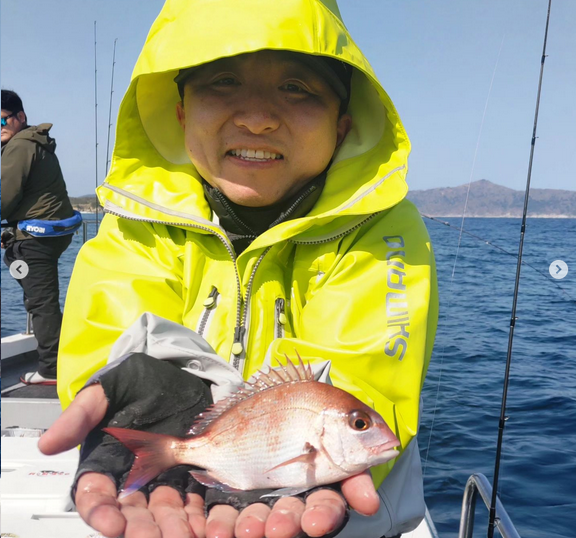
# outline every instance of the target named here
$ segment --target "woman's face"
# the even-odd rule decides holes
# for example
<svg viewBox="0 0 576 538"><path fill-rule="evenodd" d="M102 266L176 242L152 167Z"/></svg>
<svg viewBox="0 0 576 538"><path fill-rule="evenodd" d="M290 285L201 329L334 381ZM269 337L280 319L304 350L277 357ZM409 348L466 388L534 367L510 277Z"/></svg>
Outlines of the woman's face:
<svg viewBox="0 0 576 538"><path fill-rule="evenodd" d="M217 188L235 203L250 207L267 206L286 198L322 172L328 165L336 149L344 139L351 126L351 118L347 113L339 117L340 100L328 83L311 69L285 53L273 51L260 51L253 53L219 60L198 68L186 82L183 102L177 105L178 119L184 130L187 153L200 174L208 183Z"/></svg>

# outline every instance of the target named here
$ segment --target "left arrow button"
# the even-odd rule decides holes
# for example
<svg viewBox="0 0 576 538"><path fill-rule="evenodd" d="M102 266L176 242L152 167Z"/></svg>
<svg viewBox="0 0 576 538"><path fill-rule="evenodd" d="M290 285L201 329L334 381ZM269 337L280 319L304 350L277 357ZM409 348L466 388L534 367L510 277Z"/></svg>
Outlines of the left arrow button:
<svg viewBox="0 0 576 538"><path fill-rule="evenodd" d="M9 269L11 276L19 280L24 278L28 275L29 269L28 264L23 260L16 260L10 265Z"/></svg>

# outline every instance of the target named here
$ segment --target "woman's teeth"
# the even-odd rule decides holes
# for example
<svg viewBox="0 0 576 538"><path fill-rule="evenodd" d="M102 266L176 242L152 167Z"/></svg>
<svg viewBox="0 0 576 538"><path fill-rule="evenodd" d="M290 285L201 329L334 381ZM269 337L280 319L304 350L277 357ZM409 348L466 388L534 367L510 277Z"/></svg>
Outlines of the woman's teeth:
<svg viewBox="0 0 576 538"><path fill-rule="evenodd" d="M272 153L267 151L262 150L240 149L230 150L229 154L241 158L245 160L254 161L260 162L270 160L279 160L283 158L281 154Z"/></svg>

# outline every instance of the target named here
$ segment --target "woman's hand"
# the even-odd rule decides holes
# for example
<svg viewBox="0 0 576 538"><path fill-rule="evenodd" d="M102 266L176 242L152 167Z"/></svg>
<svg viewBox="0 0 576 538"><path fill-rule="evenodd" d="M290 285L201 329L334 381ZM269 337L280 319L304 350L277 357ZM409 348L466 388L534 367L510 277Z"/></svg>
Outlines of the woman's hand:
<svg viewBox="0 0 576 538"><path fill-rule="evenodd" d="M230 506L215 506L210 512L206 527L206 538L243 538L248 536L256 538L294 538L301 535L302 530L309 537L319 537L326 536L341 528L346 516L346 501L355 510L364 515L374 515L379 507L379 498L375 490L369 473L363 473L342 481L342 493L344 498L333 489L321 489L310 494L304 502L294 497L280 498L272 508L260 503L250 505L239 513Z"/></svg>
<svg viewBox="0 0 576 538"><path fill-rule="evenodd" d="M252 504L240 512L230 506L222 505L213 506L206 520L204 513L204 499L196 493L187 493L184 501L179 491L167 486L159 486L150 494L148 502L143 493L137 492L121 500L117 500L117 490L114 481L106 475L95 472L87 472L78 479L75 497L77 510L84 521L107 537L144 538L245 538L295 538L303 531L311 537L325 536L340 528L344 521L347 509L345 499L354 510L366 515L372 515L378 510L379 500L368 472L347 479L342 484L342 496L334 490L324 489L313 492L304 502L297 498L287 497L278 500L273 508L261 503ZM102 421L108 411L108 401L101 385L97 384L83 390L39 441L39 448L45 454L55 454L78 446Z"/></svg>

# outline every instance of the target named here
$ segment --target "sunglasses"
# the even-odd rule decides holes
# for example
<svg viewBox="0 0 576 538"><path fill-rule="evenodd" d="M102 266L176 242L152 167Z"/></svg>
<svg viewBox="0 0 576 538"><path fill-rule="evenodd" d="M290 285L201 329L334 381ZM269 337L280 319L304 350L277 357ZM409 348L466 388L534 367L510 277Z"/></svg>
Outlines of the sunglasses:
<svg viewBox="0 0 576 538"><path fill-rule="evenodd" d="M6 126L7 124L7 120L16 115L16 114L13 113L1 118L0 122L2 127Z"/></svg>

